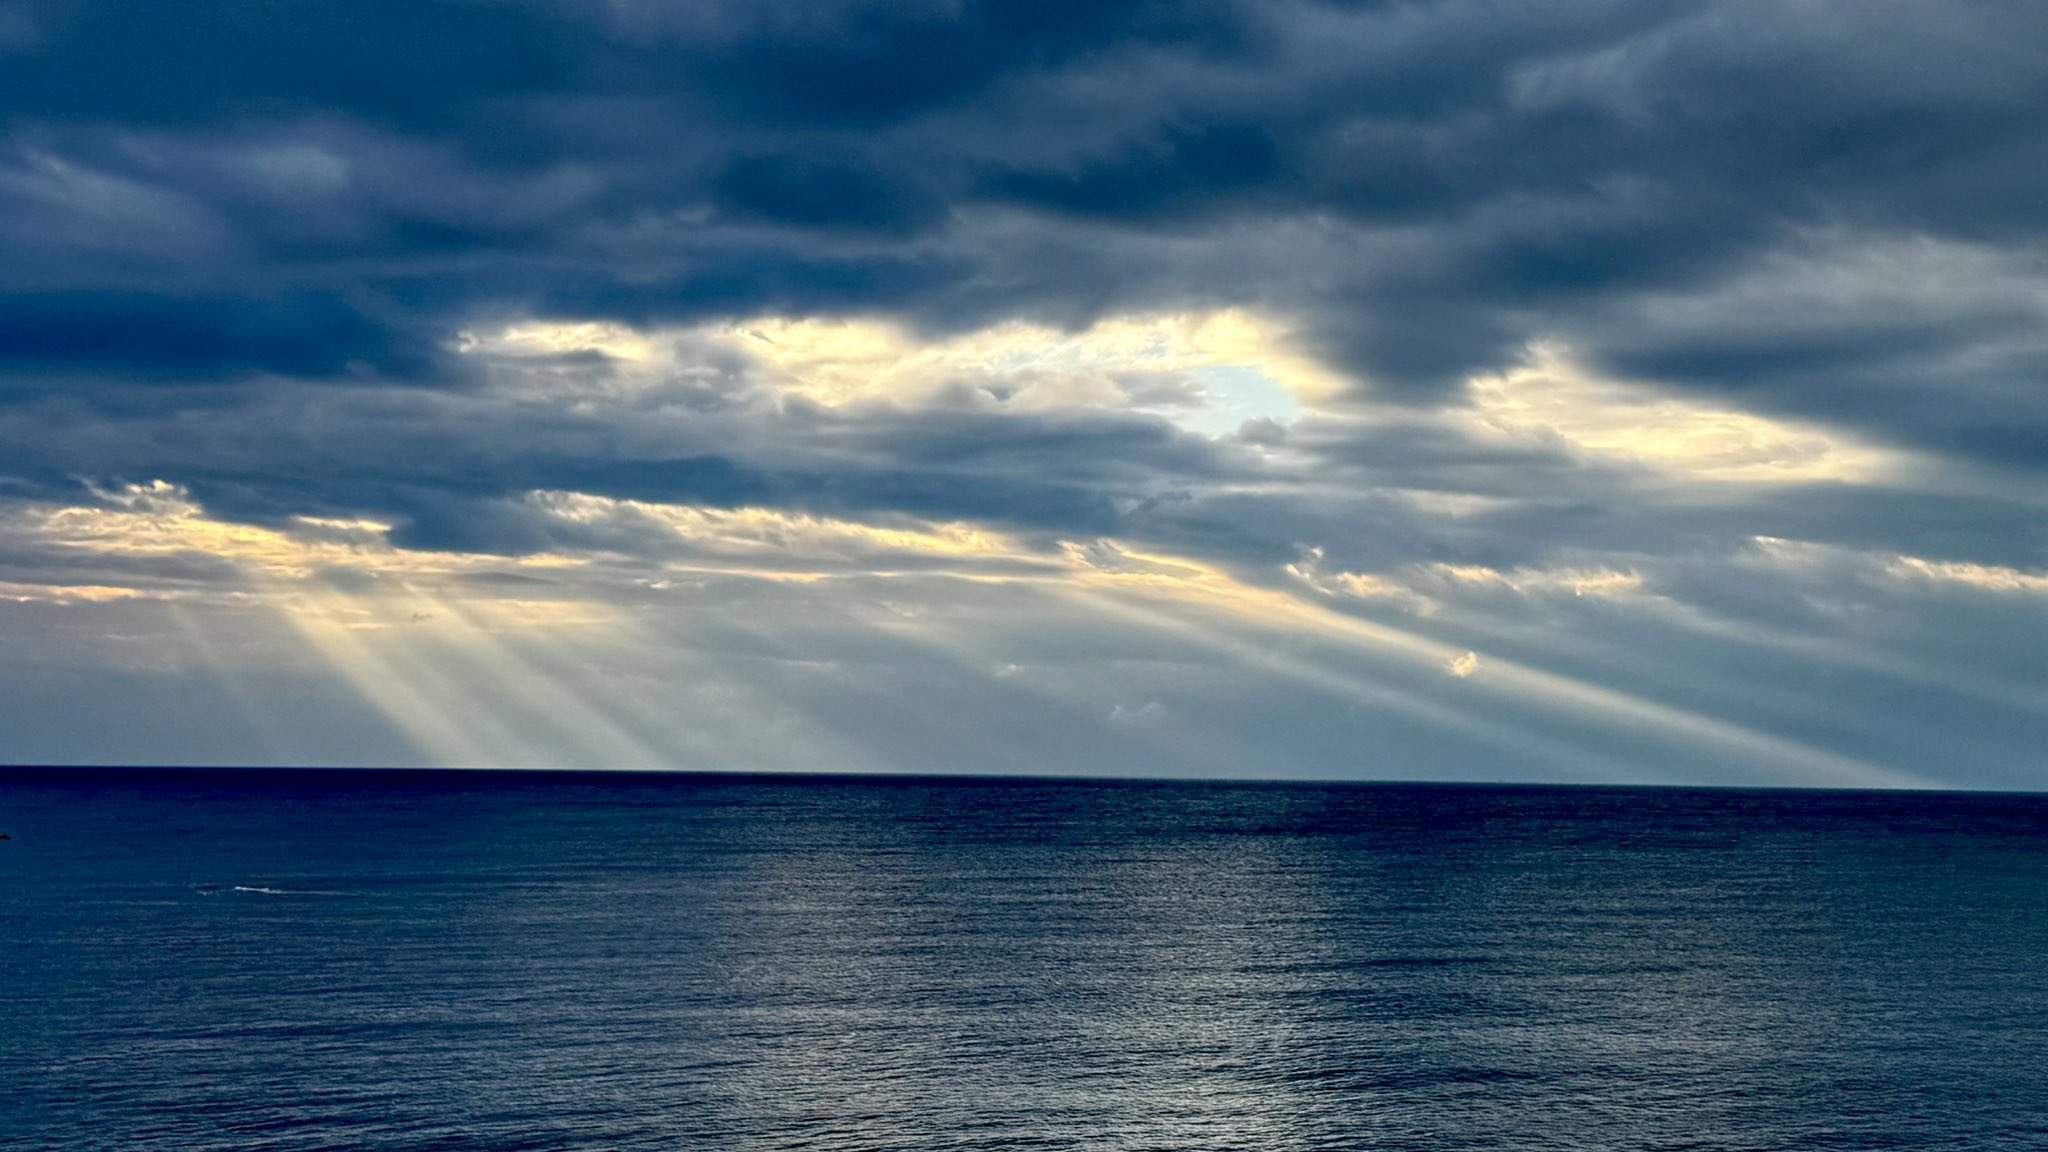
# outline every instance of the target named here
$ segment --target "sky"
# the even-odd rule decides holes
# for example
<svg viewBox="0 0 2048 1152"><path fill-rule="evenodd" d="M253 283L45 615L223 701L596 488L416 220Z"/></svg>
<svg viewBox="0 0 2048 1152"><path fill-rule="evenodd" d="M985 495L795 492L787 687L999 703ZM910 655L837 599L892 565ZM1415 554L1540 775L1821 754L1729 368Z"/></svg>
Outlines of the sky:
<svg viewBox="0 0 2048 1152"><path fill-rule="evenodd" d="M2033 0L814 0L0 1L0 762L441 765L2048 788L2048 7Z"/></svg>

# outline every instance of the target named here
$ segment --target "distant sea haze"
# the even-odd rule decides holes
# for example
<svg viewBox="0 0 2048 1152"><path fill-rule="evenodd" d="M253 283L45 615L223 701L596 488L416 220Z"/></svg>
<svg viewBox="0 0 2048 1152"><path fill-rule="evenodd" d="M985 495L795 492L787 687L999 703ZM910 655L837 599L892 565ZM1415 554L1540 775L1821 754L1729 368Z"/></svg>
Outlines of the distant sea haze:
<svg viewBox="0 0 2048 1152"><path fill-rule="evenodd" d="M0 773L0 1020L0 1148L234 1150L963 1149L2048 1149L2048 795L656 775L19 769Z"/></svg>

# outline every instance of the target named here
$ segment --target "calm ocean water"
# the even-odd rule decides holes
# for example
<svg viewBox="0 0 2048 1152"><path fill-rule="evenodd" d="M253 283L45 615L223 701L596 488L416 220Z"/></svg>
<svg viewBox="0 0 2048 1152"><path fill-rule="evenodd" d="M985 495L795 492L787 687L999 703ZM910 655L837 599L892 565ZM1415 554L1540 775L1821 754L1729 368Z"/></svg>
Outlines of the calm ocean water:
<svg viewBox="0 0 2048 1152"><path fill-rule="evenodd" d="M30 1149L1710 1149L2048 1149L2048 797L1640 790L388 773L14 774L0 781L0 1020L0 1147Z"/></svg>

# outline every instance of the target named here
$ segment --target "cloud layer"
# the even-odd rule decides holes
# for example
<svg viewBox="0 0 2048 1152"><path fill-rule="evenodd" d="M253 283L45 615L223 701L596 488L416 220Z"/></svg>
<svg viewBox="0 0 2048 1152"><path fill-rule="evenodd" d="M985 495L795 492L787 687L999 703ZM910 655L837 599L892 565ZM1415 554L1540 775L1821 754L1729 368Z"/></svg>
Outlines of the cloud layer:
<svg viewBox="0 0 2048 1152"><path fill-rule="evenodd" d="M1481 2L643 4L629 0L135 6L55 1L0 4L0 627L15 655L0 677L0 759L520 762L2042 786L2048 674L2033 648L2048 606L2048 130L2048 16L2026 3Z"/></svg>

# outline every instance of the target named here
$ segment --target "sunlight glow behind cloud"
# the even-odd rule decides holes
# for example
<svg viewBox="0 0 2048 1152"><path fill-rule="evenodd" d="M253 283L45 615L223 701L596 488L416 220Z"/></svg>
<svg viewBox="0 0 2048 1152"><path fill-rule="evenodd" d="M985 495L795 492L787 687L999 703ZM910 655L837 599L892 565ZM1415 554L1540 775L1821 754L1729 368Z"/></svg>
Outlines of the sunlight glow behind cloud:
<svg viewBox="0 0 2048 1152"><path fill-rule="evenodd" d="M1342 378L1295 349L1284 326L1241 310L1112 316L1073 332L1014 321L958 334L924 334L880 319L756 317L728 324L644 331L612 323L523 321L486 334L464 333L456 347L467 356L509 361L592 353L614 360L624 380L657 383L711 348L758 366L762 385L773 392L833 407L872 405L998 405L1020 413L1089 408L1151 412L1212 435L1233 431L1247 420L1286 420L1344 390Z"/></svg>
<svg viewBox="0 0 2048 1152"><path fill-rule="evenodd" d="M1594 378L1556 346L1542 345L1532 349L1527 363L1505 374L1476 377L1472 382L1475 418L1504 431L1553 436L1588 454L1646 465L1691 481L1739 483L1783 483L1809 481L1868 482L1900 470L1902 455L1865 445L1843 434Z"/></svg>

